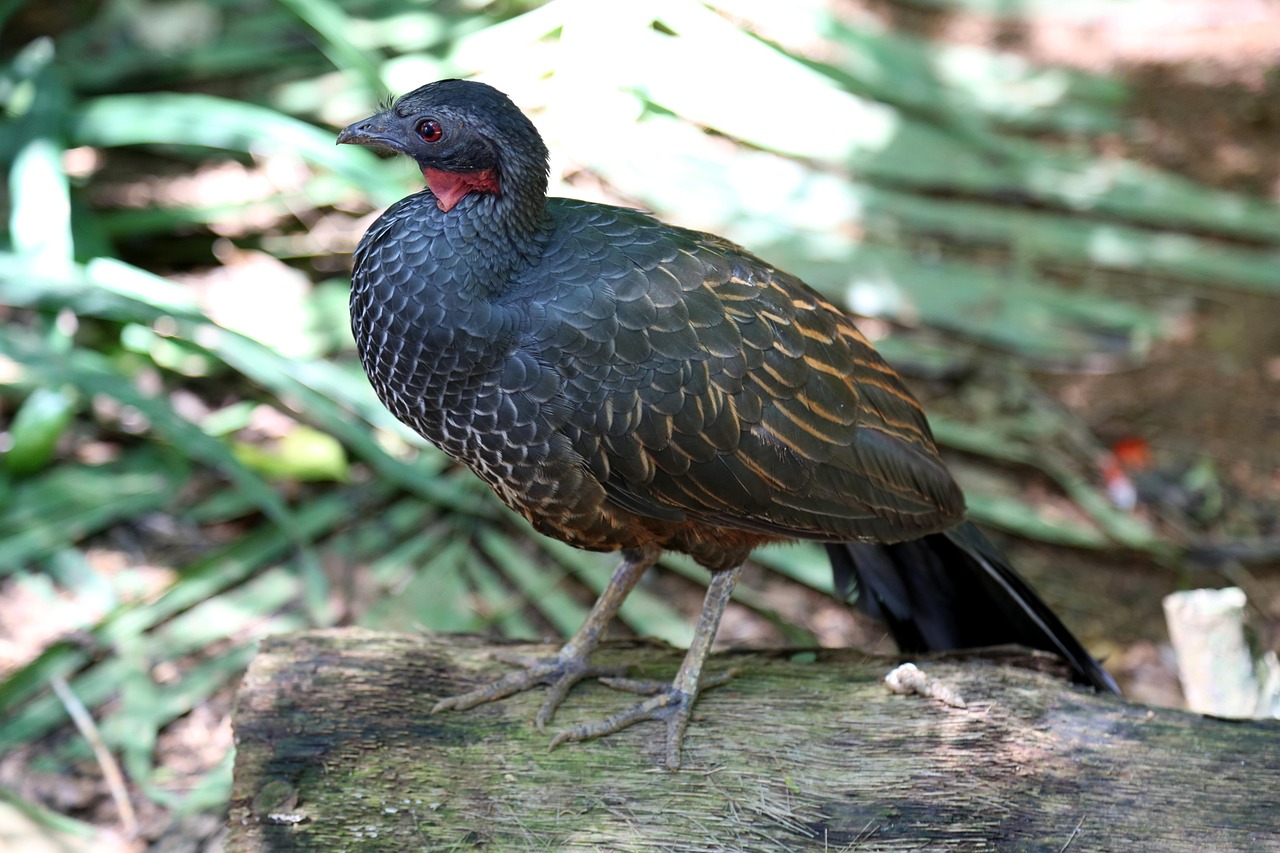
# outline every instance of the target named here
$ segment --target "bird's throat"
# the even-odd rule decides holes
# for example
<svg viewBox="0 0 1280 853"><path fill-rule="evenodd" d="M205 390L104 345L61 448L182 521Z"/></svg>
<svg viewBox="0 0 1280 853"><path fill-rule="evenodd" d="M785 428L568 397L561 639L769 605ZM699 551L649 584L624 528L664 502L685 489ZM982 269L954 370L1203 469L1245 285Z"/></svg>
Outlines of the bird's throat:
<svg viewBox="0 0 1280 853"><path fill-rule="evenodd" d="M437 204L441 211L447 212L472 191L495 194L499 192L498 178L495 169L485 169L467 172L453 172L423 167L422 174L427 184L436 198Z"/></svg>

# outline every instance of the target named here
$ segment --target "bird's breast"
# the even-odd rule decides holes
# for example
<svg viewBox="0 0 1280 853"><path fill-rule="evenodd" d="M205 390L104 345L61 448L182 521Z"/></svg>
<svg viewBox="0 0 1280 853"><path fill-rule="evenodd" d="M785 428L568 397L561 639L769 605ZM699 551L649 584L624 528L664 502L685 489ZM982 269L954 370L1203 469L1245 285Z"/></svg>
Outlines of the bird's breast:
<svg viewBox="0 0 1280 853"><path fill-rule="evenodd" d="M480 431L494 416L502 367L510 348L513 321L509 313L484 297L471 266L429 228L393 219L389 228L373 228L357 252L351 296L352 328L361 362L380 399L398 418L455 457L467 459L484 441Z"/></svg>

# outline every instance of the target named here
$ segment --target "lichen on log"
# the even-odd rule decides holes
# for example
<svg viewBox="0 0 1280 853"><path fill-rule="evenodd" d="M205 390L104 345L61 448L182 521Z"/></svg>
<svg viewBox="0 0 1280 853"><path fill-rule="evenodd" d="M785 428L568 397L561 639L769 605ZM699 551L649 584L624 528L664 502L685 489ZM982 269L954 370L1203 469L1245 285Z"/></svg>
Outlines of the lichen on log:
<svg viewBox="0 0 1280 853"><path fill-rule="evenodd" d="M962 704L889 691L882 680L894 663L844 650L726 652L711 658L709 670L741 669L739 677L703 696L685 742L682 771L657 770L663 745L656 725L642 724L603 740L546 750L551 736L530 723L541 698L537 691L466 711L430 715L433 702L506 670L489 657L496 647L474 638L397 635L353 630L311 631L265 641L241 688L235 719L237 754L228 851L526 850L695 851L961 850L1280 849L1275 793L1280 774L1280 723L1227 722L1095 695L1052 676L987 657L916 661L928 677L963 699ZM632 662L643 677L668 678L679 665L680 652L639 643L607 643L598 654L600 662ZM636 700L591 682L576 687L556 719L557 726L597 718Z"/></svg>

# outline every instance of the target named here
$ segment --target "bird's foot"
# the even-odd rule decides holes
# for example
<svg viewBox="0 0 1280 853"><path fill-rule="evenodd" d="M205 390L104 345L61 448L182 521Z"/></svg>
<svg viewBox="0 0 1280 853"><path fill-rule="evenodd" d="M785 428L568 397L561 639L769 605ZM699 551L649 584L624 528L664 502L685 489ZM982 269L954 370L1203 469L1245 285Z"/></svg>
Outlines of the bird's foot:
<svg viewBox="0 0 1280 853"><path fill-rule="evenodd" d="M492 657L505 663L525 668L523 672L512 673L475 690L439 701L432 709L432 714L447 710L464 710L543 685L548 686L547 694L535 718L535 725L543 732L574 684L583 679L597 677L621 677L626 671L626 665L602 666L591 665L588 656L563 649L556 657L550 658L514 653L497 652Z"/></svg>
<svg viewBox="0 0 1280 853"><path fill-rule="evenodd" d="M737 669L705 678L698 687L693 689L683 688L674 683L643 681L618 677L601 677L600 682L612 688L647 695L651 697L631 708L594 723L577 725L559 732L552 740L547 749L554 749L562 743L588 740L615 733L637 723L652 720L666 722L665 766L670 771L678 770L681 763L681 747L695 701L702 691L725 683L738 674Z"/></svg>

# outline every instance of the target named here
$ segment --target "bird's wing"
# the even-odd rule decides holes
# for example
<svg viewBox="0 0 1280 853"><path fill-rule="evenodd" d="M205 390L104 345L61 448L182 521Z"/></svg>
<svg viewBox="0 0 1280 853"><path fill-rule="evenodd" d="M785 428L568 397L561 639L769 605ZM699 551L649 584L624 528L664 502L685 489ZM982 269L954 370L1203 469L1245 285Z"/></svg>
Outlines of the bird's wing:
<svg viewBox="0 0 1280 853"><path fill-rule="evenodd" d="M560 287L544 309L554 316L559 342L553 350L571 408L564 429L611 500L631 512L666 519L690 518L764 534L838 540L894 541L950 527L963 515L963 498L938 456L922 411L899 379L842 312L800 281L722 239L666 226L638 213L592 206L589 223L560 254L580 260L559 279L589 280L587 287Z"/></svg>

